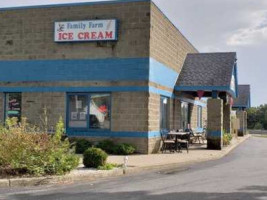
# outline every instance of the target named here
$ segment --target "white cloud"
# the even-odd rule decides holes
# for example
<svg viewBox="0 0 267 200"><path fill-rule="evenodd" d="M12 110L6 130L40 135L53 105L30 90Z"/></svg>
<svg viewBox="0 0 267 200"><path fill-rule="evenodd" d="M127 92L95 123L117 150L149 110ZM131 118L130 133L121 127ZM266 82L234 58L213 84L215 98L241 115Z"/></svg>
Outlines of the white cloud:
<svg viewBox="0 0 267 200"><path fill-rule="evenodd" d="M227 41L227 45L232 46L242 46L260 44L267 40L267 10L263 10L265 11L259 11L257 12L252 14L251 17L252 22L250 26L246 28L242 28L235 31L228 37Z"/></svg>

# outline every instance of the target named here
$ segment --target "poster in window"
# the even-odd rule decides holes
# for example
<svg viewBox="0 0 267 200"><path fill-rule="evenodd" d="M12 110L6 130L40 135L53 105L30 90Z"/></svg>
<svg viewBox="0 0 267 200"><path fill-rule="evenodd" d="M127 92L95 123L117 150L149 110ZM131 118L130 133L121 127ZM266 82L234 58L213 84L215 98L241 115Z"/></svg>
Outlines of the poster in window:
<svg viewBox="0 0 267 200"><path fill-rule="evenodd" d="M80 112L80 120L86 120L86 112Z"/></svg>
<svg viewBox="0 0 267 200"><path fill-rule="evenodd" d="M77 120L78 118L78 113L76 112L71 112L71 120Z"/></svg>
<svg viewBox="0 0 267 200"><path fill-rule="evenodd" d="M81 109L82 107L82 101L78 101L80 100L76 101L76 109Z"/></svg>

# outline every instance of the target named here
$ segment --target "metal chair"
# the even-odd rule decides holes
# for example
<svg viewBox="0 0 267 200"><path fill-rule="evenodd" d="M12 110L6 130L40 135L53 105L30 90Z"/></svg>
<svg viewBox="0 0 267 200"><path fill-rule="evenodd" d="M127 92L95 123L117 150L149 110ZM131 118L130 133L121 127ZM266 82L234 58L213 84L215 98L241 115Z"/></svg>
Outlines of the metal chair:
<svg viewBox="0 0 267 200"><path fill-rule="evenodd" d="M180 137L177 141L180 145L179 144L180 148L186 148L188 154L189 152L189 142L191 137L190 132L186 131L184 131L189 133L185 135Z"/></svg>
<svg viewBox="0 0 267 200"><path fill-rule="evenodd" d="M162 131L161 133L162 146L161 149L162 153L166 152L166 150L169 150L171 152L175 152L175 141L171 139L169 139L167 138L167 134L164 134Z"/></svg>

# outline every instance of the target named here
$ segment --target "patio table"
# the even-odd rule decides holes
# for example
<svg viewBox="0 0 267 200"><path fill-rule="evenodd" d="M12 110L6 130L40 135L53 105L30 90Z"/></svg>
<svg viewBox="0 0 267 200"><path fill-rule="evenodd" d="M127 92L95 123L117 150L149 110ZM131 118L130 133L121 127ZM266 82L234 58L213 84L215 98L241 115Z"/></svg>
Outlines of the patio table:
<svg viewBox="0 0 267 200"><path fill-rule="evenodd" d="M178 152L181 152L181 145L178 141L178 139L182 137L183 136L190 134L189 132L182 132L170 131L168 134L168 135L173 136L175 136L175 146L176 152L178 149Z"/></svg>

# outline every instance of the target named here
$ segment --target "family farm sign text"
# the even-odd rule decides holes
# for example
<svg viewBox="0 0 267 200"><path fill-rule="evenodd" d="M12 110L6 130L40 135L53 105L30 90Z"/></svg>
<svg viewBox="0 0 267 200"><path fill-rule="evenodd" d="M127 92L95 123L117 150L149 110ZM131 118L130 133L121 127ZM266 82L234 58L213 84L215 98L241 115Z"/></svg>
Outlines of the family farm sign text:
<svg viewBox="0 0 267 200"><path fill-rule="evenodd" d="M75 21L55 22L55 33L54 37L55 42L70 42L75 41L79 42L86 41L113 41L117 40L117 20L113 19L108 19L110 20L97 20Z"/></svg>

